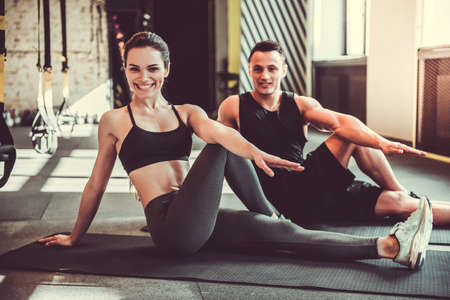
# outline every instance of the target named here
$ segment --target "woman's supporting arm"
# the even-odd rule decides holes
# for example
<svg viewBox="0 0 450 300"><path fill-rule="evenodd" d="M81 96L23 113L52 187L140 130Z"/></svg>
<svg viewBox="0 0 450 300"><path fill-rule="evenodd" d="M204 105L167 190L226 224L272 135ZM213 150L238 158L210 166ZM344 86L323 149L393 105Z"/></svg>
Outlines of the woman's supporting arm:
<svg viewBox="0 0 450 300"><path fill-rule="evenodd" d="M88 229L97 211L111 174L116 159L115 138L111 133L113 121L111 120L110 111L104 115L100 121L98 131L98 142L99 148L95 164L93 168L92 173L83 191L77 219L70 235L65 235L59 234L38 240L48 246L54 245L71 246L78 242Z"/></svg>

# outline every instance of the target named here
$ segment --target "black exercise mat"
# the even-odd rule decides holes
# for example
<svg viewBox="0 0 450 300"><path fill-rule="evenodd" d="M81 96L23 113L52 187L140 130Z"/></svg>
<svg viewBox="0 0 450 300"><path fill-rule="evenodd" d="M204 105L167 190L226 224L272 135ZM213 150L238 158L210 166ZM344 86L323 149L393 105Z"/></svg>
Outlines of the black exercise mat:
<svg viewBox="0 0 450 300"><path fill-rule="evenodd" d="M311 288L384 294L446 297L450 296L450 254L445 252L428 251L425 267L420 272L412 271L389 260L366 260L353 262L317 261L300 259L284 255L277 257L265 255L252 255L204 250L193 256L185 258L172 258L166 257L155 249L149 237L93 234L87 234L78 246L71 248L58 247L49 248L37 243L33 243L7 253L0 257L0 267L30 270L70 272L109 275L143 277L167 279L253 284L272 286Z"/></svg>
<svg viewBox="0 0 450 300"><path fill-rule="evenodd" d="M383 236L387 235L395 223L388 221L383 222L371 223L345 223L323 224L319 224L309 225L305 226L305 228L317 230L336 232L350 234L365 236ZM450 245L450 226L438 227L434 226L430 239L430 244L445 245Z"/></svg>
<svg viewBox="0 0 450 300"><path fill-rule="evenodd" d="M7 192L0 192L0 221L4 221L33 220L39 220L42 216L48 206L50 199L50 194L44 195L40 193L29 193Z"/></svg>

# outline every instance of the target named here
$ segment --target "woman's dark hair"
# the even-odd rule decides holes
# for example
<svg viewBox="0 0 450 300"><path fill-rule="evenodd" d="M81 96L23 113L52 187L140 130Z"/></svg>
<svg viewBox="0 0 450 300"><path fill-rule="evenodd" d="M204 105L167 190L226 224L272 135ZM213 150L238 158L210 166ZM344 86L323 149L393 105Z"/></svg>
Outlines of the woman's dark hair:
<svg viewBox="0 0 450 300"><path fill-rule="evenodd" d="M279 43L275 41L270 40L266 40L264 41L258 42L252 49L250 54L248 58L248 62L250 62L251 58L255 52L259 51L262 52L266 52L275 51L279 53L282 57L284 61L286 59L284 51Z"/></svg>
<svg viewBox="0 0 450 300"><path fill-rule="evenodd" d="M150 32L137 32L125 43L124 48L123 60L125 65L127 64L127 59L128 53L131 49L136 48L140 48L151 47L157 50L161 53L161 57L164 63L164 67L167 68L170 62L170 55L168 46L164 40L158 35L154 33Z"/></svg>

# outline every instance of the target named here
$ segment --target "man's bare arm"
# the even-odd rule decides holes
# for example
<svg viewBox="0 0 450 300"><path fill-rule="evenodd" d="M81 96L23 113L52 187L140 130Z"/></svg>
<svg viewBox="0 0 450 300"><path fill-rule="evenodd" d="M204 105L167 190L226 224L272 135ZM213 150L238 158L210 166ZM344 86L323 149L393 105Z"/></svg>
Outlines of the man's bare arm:
<svg viewBox="0 0 450 300"><path fill-rule="evenodd" d="M239 130L239 123L238 119L239 113L239 96L237 95L232 95L234 96L230 96L223 101L220 105L218 111L218 117L217 121L218 121L225 125L236 129Z"/></svg>
<svg viewBox="0 0 450 300"><path fill-rule="evenodd" d="M318 101L312 98L296 96L295 100L300 110L307 121L320 130L328 130L348 141L360 145L380 149L386 154L396 154L409 153L422 156L426 156L426 152L421 151L397 142L392 142L373 131L358 119L350 115L336 112L322 107Z"/></svg>

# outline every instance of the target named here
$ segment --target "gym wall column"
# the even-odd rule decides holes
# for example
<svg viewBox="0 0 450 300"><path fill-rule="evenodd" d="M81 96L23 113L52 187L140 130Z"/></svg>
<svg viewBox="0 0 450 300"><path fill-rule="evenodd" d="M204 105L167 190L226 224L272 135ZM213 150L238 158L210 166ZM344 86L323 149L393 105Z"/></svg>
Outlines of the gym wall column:
<svg viewBox="0 0 450 300"><path fill-rule="evenodd" d="M220 102L227 96L223 88L224 83L221 81L222 77L221 75L228 72L228 14L226 13L228 9L228 2L221 0L214 0L214 6L215 11L214 26L215 36L214 34L215 42L215 74L216 72L215 81L215 96L214 100L217 108Z"/></svg>
<svg viewBox="0 0 450 300"><path fill-rule="evenodd" d="M166 96L175 104L192 103L200 106L209 113L216 109L215 76L215 59L214 0L191 0L187 1L169 0L160 0L154 2L154 24L155 32L163 37L170 49L171 65L170 73L166 83Z"/></svg>
<svg viewBox="0 0 450 300"><path fill-rule="evenodd" d="M416 104L417 82L417 17L417 0L376 0L370 2L370 10L368 40L367 75L367 125L377 132L385 136L411 142L413 139Z"/></svg>
<svg viewBox="0 0 450 300"><path fill-rule="evenodd" d="M250 53L251 49L257 42L268 39L275 40L281 43L287 55L288 73L281 85L282 89L292 91L302 95L306 95L309 88L311 59L310 58L308 38L308 19L310 1L304 0L289 0L283 1L261 0L241 0L241 41L240 64L240 92L252 90L252 84L247 69L247 59Z"/></svg>

